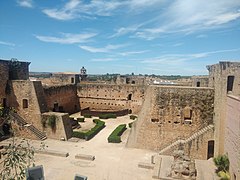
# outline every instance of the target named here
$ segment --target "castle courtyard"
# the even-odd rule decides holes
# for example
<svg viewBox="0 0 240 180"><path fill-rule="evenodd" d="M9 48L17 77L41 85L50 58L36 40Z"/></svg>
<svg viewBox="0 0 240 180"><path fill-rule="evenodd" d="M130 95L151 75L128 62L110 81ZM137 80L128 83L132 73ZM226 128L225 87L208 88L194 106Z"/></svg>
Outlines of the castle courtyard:
<svg viewBox="0 0 240 180"><path fill-rule="evenodd" d="M68 141L62 141L50 139L43 141L46 147L45 151L53 151L65 153L69 153L69 157L62 157L51 155L35 153L35 165L43 165L45 179L58 180L74 179L75 174L78 174L87 176L89 180L152 180L153 170L138 167L139 162L150 164L152 155L157 154L157 151L129 148L125 147L130 130L131 129L127 129L122 136L122 142L118 144L107 142L107 138L112 131L120 124L132 122L134 120L129 119L129 114L115 119L109 119L105 120L107 126L92 139L88 141L82 140L78 140L78 142L70 142L76 139L71 139ZM212 159L206 160L196 160L196 166L198 175L197 180L217 179L214 172L215 168ZM74 158L78 154L92 155L96 157L93 161ZM167 163L162 164L163 170L167 170L166 165L170 164L171 156L162 156L162 157ZM31 140L32 144L35 148L39 148L41 142L36 140ZM85 121L90 121L95 118L89 118ZM7 140L6 140L1 143L7 143Z"/></svg>

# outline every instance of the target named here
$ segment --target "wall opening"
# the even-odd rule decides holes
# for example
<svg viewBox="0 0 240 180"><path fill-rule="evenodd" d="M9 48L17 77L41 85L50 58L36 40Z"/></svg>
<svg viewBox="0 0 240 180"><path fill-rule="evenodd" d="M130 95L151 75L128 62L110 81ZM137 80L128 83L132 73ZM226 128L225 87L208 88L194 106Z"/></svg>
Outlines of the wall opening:
<svg viewBox="0 0 240 180"><path fill-rule="evenodd" d="M132 100L132 94L129 94L127 99L130 100Z"/></svg>
<svg viewBox="0 0 240 180"><path fill-rule="evenodd" d="M233 89L234 80L234 76L228 76L227 81L227 92L230 91L234 90Z"/></svg>
<svg viewBox="0 0 240 180"><path fill-rule="evenodd" d="M10 133L10 125L6 123L4 123L2 127L2 128L4 135L10 135L11 131Z"/></svg>
<svg viewBox="0 0 240 180"><path fill-rule="evenodd" d="M59 106L59 112L64 112L63 106Z"/></svg>
<svg viewBox="0 0 240 180"><path fill-rule="evenodd" d="M5 98L3 98L2 102L4 103L2 104L5 109L7 106L7 99Z"/></svg>
<svg viewBox="0 0 240 180"><path fill-rule="evenodd" d="M126 84L129 84L130 82L130 78L126 78Z"/></svg>
<svg viewBox="0 0 240 180"><path fill-rule="evenodd" d="M135 80L134 82L133 80L131 84L135 84Z"/></svg>
<svg viewBox="0 0 240 180"><path fill-rule="evenodd" d="M198 81L196 85L198 86L196 87L200 87L200 82Z"/></svg>
<svg viewBox="0 0 240 180"><path fill-rule="evenodd" d="M71 83L74 83L74 78L72 76L71 81Z"/></svg>
<svg viewBox="0 0 240 180"><path fill-rule="evenodd" d="M59 106L57 102L54 102L54 105L53 112L58 112L59 110Z"/></svg>
<svg viewBox="0 0 240 180"><path fill-rule="evenodd" d="M23 108L28 108L28 100L27 99L23 99L22 104L23 102Z"/></svg>
<svg viewBox="0 0 240 180"><path fill-rule="evenodd" d="M132 114L132 110L130 108L128 113L131 114Z"/></svg>
<svg viewBox="0 0 240 180"><path fill-rule="evenodd" d="M208 140L208 148L207 159L214 157L214 140L210 140L209 142Z"/></svg>

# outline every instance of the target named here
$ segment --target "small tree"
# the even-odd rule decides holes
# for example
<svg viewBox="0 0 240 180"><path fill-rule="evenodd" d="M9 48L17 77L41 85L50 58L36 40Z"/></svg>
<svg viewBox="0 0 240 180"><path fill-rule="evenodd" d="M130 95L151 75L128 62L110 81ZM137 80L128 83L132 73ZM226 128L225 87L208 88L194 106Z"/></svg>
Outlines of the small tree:
<svg viewBox="0 0 240 180"><path fill-rule="evenodd" d="M229 169L229 160L227 155L220 155L212 160L214 161L214 162L217 167L217 172L222 171L227 172Z"/></svg>
<svg viewBox="0 0 240 180"><path fill-rule="evenodd" d="M7 147L5 147L2 153L3 157L3 158L0 156L1 157L0 162L0 166L4 167L0 171L0 176L3 179L15 180L16 179L18 180L25 179L25 169L31 166L34 166L34 154L35 150L33 146L30 145L30 141L25 139L20 140L16 140L15 135L15 133L10 125L10 130L11 134L12 135L11 140ZM0 118L6 122L10 124L11 124L11 119L9 115L10 109L4 108L0 106Z"/></svg>
<svg viewBox="0 0 240 180"><path fill-rule="evenodd" d="M214 162L217 167L217 168L216 172L218 176L219 176L221 180L230 180L230 176L229 171L228 173L230 163L227 155L220 155L212 160L214 161Z"/></svg>

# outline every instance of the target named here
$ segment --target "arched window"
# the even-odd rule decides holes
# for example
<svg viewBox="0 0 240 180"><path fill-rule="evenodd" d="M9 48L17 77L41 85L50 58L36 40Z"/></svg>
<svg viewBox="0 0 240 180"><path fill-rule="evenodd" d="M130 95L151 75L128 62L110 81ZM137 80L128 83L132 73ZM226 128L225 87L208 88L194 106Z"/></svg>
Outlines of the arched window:
<svg viewBox="0 0 240 180"><path fill-rule="evenodd" d="M130 100L132 100L132 94L129 94L127 99Z"/></svg>

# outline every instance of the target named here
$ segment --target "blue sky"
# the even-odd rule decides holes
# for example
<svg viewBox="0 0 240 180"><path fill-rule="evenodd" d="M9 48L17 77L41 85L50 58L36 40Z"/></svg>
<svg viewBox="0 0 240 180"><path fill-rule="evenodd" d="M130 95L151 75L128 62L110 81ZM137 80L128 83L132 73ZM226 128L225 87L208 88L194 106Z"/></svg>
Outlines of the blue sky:
<svg viewBox="0 0 240 180"><path fill-rule="evenodd" d="M184 75L193 75L208 74L206 65L213 64L223 60L240 61L240 0L234 0L122 0L24 0L0 0L0 59L7 59L15 58L31 62L30 71L77 72L84 65L90 74L120 73L125 74L134 72L135 74Z"/></svg>

